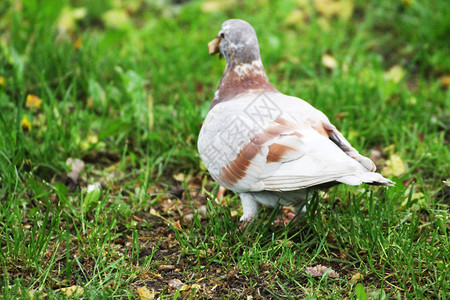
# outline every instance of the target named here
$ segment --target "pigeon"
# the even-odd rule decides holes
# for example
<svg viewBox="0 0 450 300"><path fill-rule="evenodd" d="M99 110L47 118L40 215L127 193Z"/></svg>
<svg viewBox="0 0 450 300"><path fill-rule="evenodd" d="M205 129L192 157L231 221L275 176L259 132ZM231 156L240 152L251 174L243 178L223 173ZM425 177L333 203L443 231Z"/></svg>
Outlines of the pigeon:
<svg viewBox="0 0 450 300"><path fill-rule="evenodd" d="M226 57L226 67L213 98L198 137L198 150L201 158L213 179L222 186L239 194L243 208L242 221L249 221L257 214L259 205L274 207L278 205L289 205L302 209L309 200L312 191L343 183L349 185L367 184L389 186L392 182L376 172L376 166L370 159L360 154L331 123L326 115L302 99L286 95L278 91L269 81L261 60L257 36L252 26L244 20L231 19L224 22L217 37L207 45L210 55L219 54L219 58Z"/></svg>

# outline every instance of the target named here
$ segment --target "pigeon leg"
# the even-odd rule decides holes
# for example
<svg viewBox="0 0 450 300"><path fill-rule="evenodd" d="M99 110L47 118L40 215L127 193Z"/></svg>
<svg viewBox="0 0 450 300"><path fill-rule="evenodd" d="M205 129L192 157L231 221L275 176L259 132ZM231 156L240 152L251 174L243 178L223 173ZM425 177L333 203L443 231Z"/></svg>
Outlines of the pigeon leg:
<svg viewBox="0 0 450 300"><path fill-rule="evenodd" d="M226 191L226 189L224 187L220 186L218 190L216 198L221 204L225 204L225 202L223 198Z"/></svg>
<svg viewBox="0 0 450 300"><path fill-rule="evenodd" d="M240 221L244 221L248 223L254 217L258 210L258 204L250 193L241 193L240 196L243 208L243 215L240 219Z"/></svg>

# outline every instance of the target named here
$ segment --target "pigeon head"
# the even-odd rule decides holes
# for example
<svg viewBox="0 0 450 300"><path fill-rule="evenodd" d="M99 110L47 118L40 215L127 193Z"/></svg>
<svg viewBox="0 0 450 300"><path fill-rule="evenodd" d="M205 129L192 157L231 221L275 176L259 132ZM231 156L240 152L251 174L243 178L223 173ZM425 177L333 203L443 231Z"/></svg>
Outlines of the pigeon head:
<svg viewBox="0 0 450 300"><path fill-rule="evenodd" d="M256 60L260 60L260 55L257 37L255 31L251 25L245 21L237 19L231 19L226 21L222 24L221 29L217 37L212 41L208 45L210 56L219 52L219 58L224 56L228 64L238 65L241 64L251 63Z"/></svg>
<svg viewBox="0 0 450 300"><path fill-rule="evenodd" d="M226 61L226 66L211 104L210 109L219 103L233 99L238 95L242 95L252 93L273 92L277 90L270 84L261 61L257 37L255 32L251 25L243 20L235 19L224 21L218 35L215 39L208 44L208 48L210 55L219 53L219 58L225 57Z"/></svg>

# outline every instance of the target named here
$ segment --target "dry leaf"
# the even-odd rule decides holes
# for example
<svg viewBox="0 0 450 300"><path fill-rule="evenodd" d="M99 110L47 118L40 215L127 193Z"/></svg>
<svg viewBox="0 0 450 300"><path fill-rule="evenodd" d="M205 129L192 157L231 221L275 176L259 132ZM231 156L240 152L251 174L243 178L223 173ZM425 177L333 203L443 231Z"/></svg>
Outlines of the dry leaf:
<svg viewBox="0 0 450 300"><path fill-rule="evenodd" d="M313 267L306 267L305 270L307 273L313 277L322 277L328 269L329 271L327 274L328 277L333 278L339 278L340 276L338 273L331 268L326 267L319 264Z"/></svg>
<svg viewBox="0 0 450 300"><path fill-rule="evenodd" d="M77 183L78 181L79 175L82 170L83 170L84 166L85 165L83 161L79 159L68 158L66 162L66 165L71 167L71 171L66 176L72 179L74 183Z"/></svg>
<svg viewBox="0 0 450 300"><path fill-rule="evenodd" d="M138 295L141 300L152 300L154 299L156 294L153 288L151 292L147 287L143 286L145 287L138 287L137 290Z"/></svg>
<svg viewBox="0 0 450 300"><path fill-rule="evenodd" d="M329 32L331 28L331 26L327 18L323 17L318 17L317 19L317 23L322 30L322 31L327 32Z"/></svg>
<svg viewBox="0 0 450 300"><path fill-rule="evenodd" d="M173 179L179 182L181 182L185 181L185 175L183 173L179 173L177 174L173 174Z"/></svg>
<svg viewBox="0 0 450 300"><path fill-rule="evenodd" d="M170 287L178 290L179 289L185 289L185 284L181 281L178 279L171 279L168 284L169 286Z"/></svg>
<svg viewBox="0 0 450 300"><path fill-rule="evenodd" d="M21 121L21 127L23 131L30 131L31 129L31 124L27 116L23 116L22 120Z"/></svg>
<svg viewBox="0 0 450 300"><path fill-rule="evenodd" d="M79 37L74 41L73 45L76 50L80 50L82 46L82 39L83 38Z"/></svg>
<svg viewBox="0 0 450 300"><path fill-rule="evenodd" d="M224 0L207 0L202 3L202 4L200 8L202 12L206 13L210 13L215 12L227 10L231 8L236 4L236 0L222 1Z"/></svg>
<svg viewBox="0 0 450 300"><path fill-rule="evenodd" d="M33 109L39 109L41 106L42 101L38 96L30 94L28 94L26 99L26 103L25 104L26 108Z"/></svg>
<svg viewBox="0 0 450 300"><path fill-rule="evenodd" d="M218 37L211 41L207 44L208 52L211 55L213 55L220 52L220 48L219 46L222 38Z"/></svg>
<svg viewBox="0 0 450 300"><path fill-rule="evenodd" d="M63 293L67 296L69 297L74 296L79 296L83 294L83 287L74 285L69 287L59 289L55 291L59 291Z"/></svg>
<svg viewBox="0 0 450 300"><path fill-rule="evenodd" d="M392 153L390 156L389 160L386 162L386 166L381 171L382 175L386 176L387 177L392 176L396 176L397 177L403 174L407 171L404 163L402 159L398 154Z"/></svg>
<svg viewBox="0 0 450 300"><path fill-rule="evenodd" d="M124 29L128 28L131 24L131 21L129 16L125 10L121 9L111 9L102 14L102 18L103 22L107 28L118 29Z"/></svg>
<svg viewBox="0 0 450 300"><path fill-rule="evenodd" d="M363 280L364 278L364 276L360 273L359 272L355 274L351 277L350 281L353 283L355 283Z"/></svg>
<svg viewBox="0 0 450 300"><path fill-rule="evenodd" d="M87 8L81 7L73 9L71 7L67 6L62 9L61 14L59 18L57 27L61 34L62 33L69 33L75 30L76 25L76 21L82 19L86 16L87 12Z"/></svg>
<svg viewBox="0 0 450 300"><path fill-rule="evenodd" d="M285 23L286 25L290 26L299 25L303 25L307 16L306 16L305 12L299 9L292 11L287 17Z"/></svg>
<svg viewBox="0 0 450 300"><path fill-rule="evenodd" d="M160 271L167 271L174 270L175 268L175 266L173 265L165 265L163 264L159 266L158 269Z"/></svg>
<svg viewBox="0 0 450 300"><path fill-rule="evenodd" d="M180 222L181 221L177 221L173 222L174 229L175 228L179 230L183 230L182 229Z"/></svg>
<svg viewBox="0 0 450 300"><path fill-rule="evenodd" d="M332 18L330 17L336 16L344 20L349 20L353 13L354 5L353 1L349 0L334 1L332 0L315 0L314 3L315 8L324 16L327 18Z"/></svg>
<svg viewBox="0 0 450 300"><path fill-rule="evenodd" d="M395 65L389 69L384 75L384 79L391 82L398 83L402 80L406 73L404 69L400 66L399 65Z"/></svg>
<svg viewBox="0 0 450 300"><path fill-rule="evenodd" d="M332 56L328 54L324 54L322 57L322 63L326 68L331 69L331 70L336 68L338 65L338 64L335 58Z"/></svg>
<svg viewBox="0 0 450 300"><path fill-rule="evenodd" d="M150 214L154 216L161 217L159 213L153 208L150 209Z"/></svg>
<svg viewBox="0 0 450 300"><path fill-rule="evenodd" d="M440 79L440 83L441 82L443 88L448 88L448 87L450 84L450 75L446 75L444 76ZM1 84L1 76L0 78L0 86Z"/></svg>

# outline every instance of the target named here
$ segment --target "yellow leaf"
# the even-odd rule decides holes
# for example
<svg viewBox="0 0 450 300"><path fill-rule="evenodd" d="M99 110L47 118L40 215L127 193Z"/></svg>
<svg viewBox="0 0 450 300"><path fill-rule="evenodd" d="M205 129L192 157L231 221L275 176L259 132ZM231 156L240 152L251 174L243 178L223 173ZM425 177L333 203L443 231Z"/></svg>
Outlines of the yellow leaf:
<svg viewBox="0 0 450 300"><path fill-rule="evenodd" d="M332 56L328 54L324 54L322 57L322 63L326 68L331 69L331 70L336 68L338 65L338 64L335 58Z"/></svg>
<svg viewBox="0 0 450 300"><path fill-rule="evenodd" d="M150 215L156 216L157 217L161 217L161 215L153 208L151 208L150 211Z"/></svg>
<svg viewBox="0 0 450 300"><path fill-rule="evenodd" d="M131 21L129 16L124 9L113 9L107 11L102 15L102 19L106 27L116 29L124 29L130 26L131 25Z"/></svg>
<svg viewBox="0 0 450 300"><path fill-rule="evenodd" d="M67 296L69 297L74 296L79 296L83 294L83 287L74 285L69 287L59 289L55 291L59 291L63 293Z"/></svg>
<svg viewBox="0 0 450 300"><path fill-rule="evenodd" d="M359 272L355 274L351 277L350 281L353 283L355 283L363 280L364 278L364 276L360 273Z"/></svg>
<svg viewBox="0 0 450 300"><path fill-rule="evenodd" d="M403 78L404 77L406 72L405 71L401 66L397 65L396 65L392 67L386 72L385 71L384 78L385 80L390 81L395 83L399 83Z"/></svg>
<svg viewBox="0 0 450 300"><path fill-rule="evenodd" d="M63 33L69 33L74 31L76 27L76 20L82 19L86 16L87 12L86 8L82 7L76 8L74 9L68 6L67 6L62 9L61 14L58 21L58 25L57 26L59 31Z"/></svg>
<svg viewBox="0 0 450 300"><path fill-rule="evenodd" d="M98 143L98 136L93 134L89 134L87 138L87 140L90 144L94 144Z"/></svg>
<svg viewBox="0 0 450 300"><path fill-rule="evenodd" d="M386 162L386 166L382 169L382 174L385 176L397 176L397 177L405 173L406 172L406 168L404 163L402 159L398 154L392 153L390 156L389 160Z"/></svg>
<svg viewBox="0 0 450 300"><path fill-rule="evenodd" d="M177 173L179 174L174 174L173 177L176 181L181 182L185 181L185 175L182 173Z"/></svg>
<svg viewBox="0 0 450 300"><path fill-rule="evenodd" d="M306 15L305 14L302 10L298 9L293 11L287 16L285 23L286 25L291 26L299 25L303 25L305 22Z"/></svg>
<svg viewBox="0 0 450 300"><path fill-rule="evenodd" d="M317 19L317 23L322 30L323 31L328 33L331 28L329 21L324 17L318 17Z"/></svg>
<svg viewBox="0 0 450 300"><path fill-rule="evenodd" d="M344 20L348 20L352 16L354 5L353 1L349 0L334 1L332 0L315 0L314 3L316 10L320 12L324 17L329 18L336 16Z"/></svg>
<svg viewBox="0 0 450 300"><path fill-rule="evenodd" d="M26 105L25 103L26 108L33 109L39 109L41 105L42 101L39 97L35 95L29 94L26 99Z"/></svg>
<svg viewBox="0 0 450 300"><path fill-rule="evenodd" d="M0 77L0 86L5 84L5 78L1 76Z"/></svg>
<svg viewBox="0 0 450 300"><path fill-rule="evenodd" d="M231 8L236 4L236 0L222 1L224 0L207 0L202 3L201 7L201 11L205 13L209 13L227 10Z"/></svg>
<svg viewBox="0 0 450 300"><path fill-rule="evenodd" d="M137 290L138 295L141 300L152 300L154 299L156 294L153 288L151 292L150 291L147 287L143 286L145 287L138 287Z"/></svg>
<svg viewBox="0 0 450 300"><path fill-rule="evenodd" d="M446 75L444 76L440 79L441 85L442 83L443 88L448 88L448 87L450 84L450 75ZM1 77L0 79L0 86L1 84Z"/></svg>
<svg viewBox="0 0 450 300"><path fill-rule="evenodd" d="M82 45L82 38L80 37L78 37L73 44L74 48L77 50L81 49Z"/></svg>
<svg viewBox="0 0 450 300"><path fill-rule="evenodd" d="M31 124L27 116L23 116L22 120L21 121L21 126L22 130L26 131L30 131L31 129Z"/></svg>

